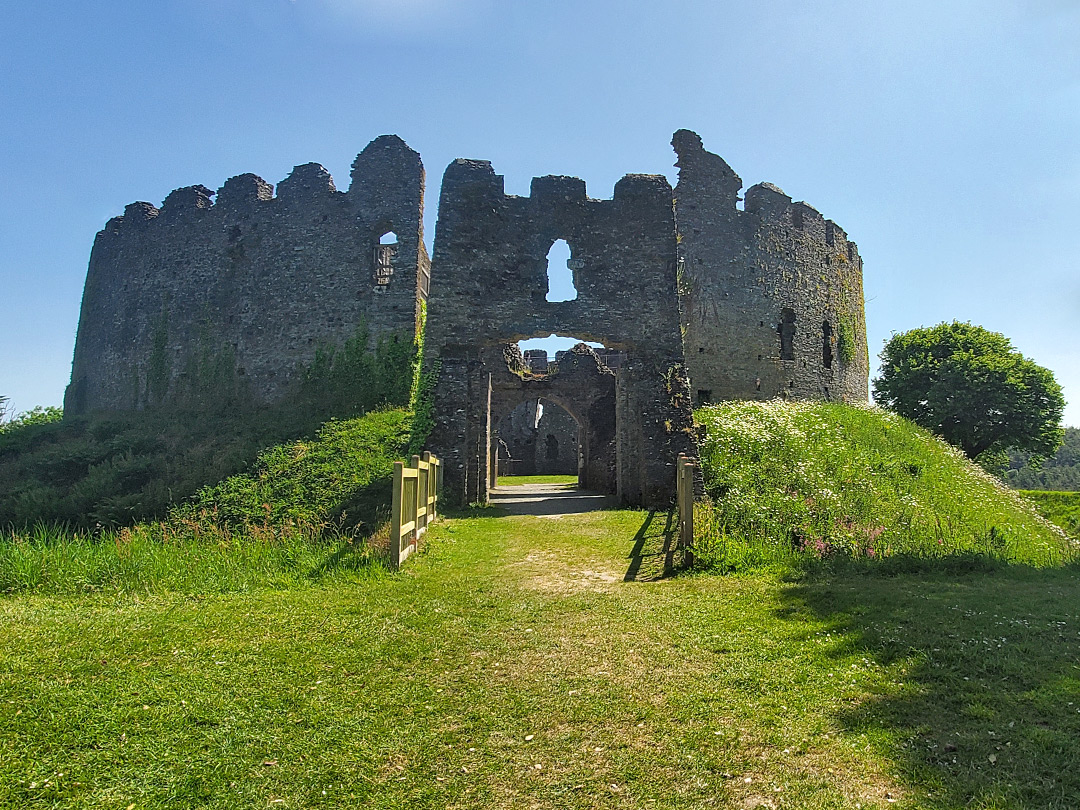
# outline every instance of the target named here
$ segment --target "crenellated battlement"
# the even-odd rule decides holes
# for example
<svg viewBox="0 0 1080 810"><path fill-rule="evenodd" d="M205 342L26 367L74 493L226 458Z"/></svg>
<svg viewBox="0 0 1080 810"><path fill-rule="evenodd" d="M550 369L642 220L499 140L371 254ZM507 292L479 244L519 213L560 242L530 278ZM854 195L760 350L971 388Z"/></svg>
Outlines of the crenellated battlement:
<svg viewBox="0 0 1080 810"><path fill-rule="evenodd" d="M551 199L576 200L587 200L587 195L585 181L579 178L568 176L550 176L536 177L532 179L530 189L530 199L538 200Z"/></svg>
<svg viewBox="0 0 1080 810"><path fill-rule="evenodd" d="M274 196L274 186L251 172L229 178L216 193L216 205L225 209L246 211L257 204L271 201Z"/></svg>
<svg viewBox="0 0 1080 810"><path fill-rule="evenodd" d="M349 192L339 192L330 173L319 163L299 164L275 187L251 172L230 177L217 192L201 184L181 187L168 194L160 208L137 201L108 222L95 241L87 277L67 406L72 413L96 410L128 410L152 407L199 407L207 396L226 396L260 403L287 397L320 346L340 346L364 328L372 342L392 336L411 341L428 286L429 262L423 243L423 168L418 155L396 136L384 136L373 141L354 161ZM211 386L203 379L210 353L221 380ZM380 249L380 237L393 231L397 242Z"/></svg>
<svg viewBox="0 0 1080 810"><path fill-rule="evenodd" d="M856 246L839 226L806 202L795 201L776 185L764 181L746 189L742 211L735 207L741 180L721 158L705 151L698 135L682 129L671 140L678 156L679 181L675 190L681 261L686 279L683 307L688 367L699 401L733 398L761 399L777 396L834 398L866 401L868 368L860 260Z"/></svg>

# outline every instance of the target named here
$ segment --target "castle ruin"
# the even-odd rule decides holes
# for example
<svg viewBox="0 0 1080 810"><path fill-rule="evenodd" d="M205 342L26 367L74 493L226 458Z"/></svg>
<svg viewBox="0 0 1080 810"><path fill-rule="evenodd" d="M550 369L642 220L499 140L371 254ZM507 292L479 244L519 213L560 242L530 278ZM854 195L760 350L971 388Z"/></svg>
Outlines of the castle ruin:
<svg viewBox="0 0 1080 810"><path fill-rule="evenodd" d="M229 179L216 194L202 185L178 189L160 207L133 202L98 234L90 259L66 409L69 414L197 406L208 397L229 397L258 404L287 400L322 346L340 346L362 328L368 340L413 340L427 306L425 367L437 373L433 390L435 423L428 446L444 459L446 494L452 502L483 502L495 480L500 448L509 449L516 417L543 402L568 415L532 455L533 464L575 446L579 483L630 503L659 507L671 502L676 454L696 452L691 407L730 399L805 398L866 401L868 373L861 258L841 227L766 182L747 189L740 207L741 180L722 158L706 151L698 135L682 129L673 138L680 178L674 190L662 175L626 175L608 200L589 198L583 180L559 176L535 177L528 198L505 194L502 179L487 161L455 160L443 177L432 258L423 241L424 170L419 155L394 135L377 138L354 161L349 191L338 192L328 172L316 163L299 166L276 188L250 173ZM557 240L566 240L576 298L550 301L547 253ZM518 351L517 341L554 334L603 345L595 351L582 343L548 367L548 358Z"/></svg>

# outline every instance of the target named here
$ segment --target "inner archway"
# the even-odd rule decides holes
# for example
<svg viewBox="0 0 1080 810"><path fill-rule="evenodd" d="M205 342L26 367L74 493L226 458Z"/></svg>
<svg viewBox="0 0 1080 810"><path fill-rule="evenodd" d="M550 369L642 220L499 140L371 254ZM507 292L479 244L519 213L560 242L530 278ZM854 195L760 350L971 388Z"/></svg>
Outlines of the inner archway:
<svg viewBox="0 0 1080 810"><path fill-rule="evenodd" d="M487 482L490 487L499 486L499 478L506 476L566 476L584 489L606 494L616 493L616 393L617 375L600 356L608 351L601 347L595 350L580 342L550 360L543 350L530 350L527 357L512 343L490 358L490 391L487 422Z"/></svg>
<svg viewBox="0 0 1080 810"><path fill-rule="evenodd" d="M579 448L580 425L571 413L549 398L536 398L521 402L508 413L500 415L493 414L492 444L496 449L497 474L496 485L507 484L506 479L521 479L538 476L553 480L559 478L558 483L578 483L581 463Z"/></svg>

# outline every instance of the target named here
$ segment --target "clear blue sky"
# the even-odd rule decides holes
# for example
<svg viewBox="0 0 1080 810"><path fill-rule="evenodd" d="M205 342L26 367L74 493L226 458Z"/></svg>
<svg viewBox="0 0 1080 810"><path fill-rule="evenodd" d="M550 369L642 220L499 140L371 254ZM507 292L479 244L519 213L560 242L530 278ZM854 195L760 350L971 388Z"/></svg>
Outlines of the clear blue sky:
<svg viewBox="0 0 1080 810"><path fill-rule="evenodd" d="M456 156L491 159L512 193L526 193L533 175L570 174L585 178L592 197L609 197L616 180L626 172L659 172L676 179L669 139L676 128L691 127L750 184L767 179L839 223L858 242L864 259L871 353L875 355L891 332L953 319L968 320L1009 335L1021 351L1054 371L1070 402L1065 422L1080 423L1080 0L881 1L568 0L143 0L0 2L0 389L19 409L60 402L68 377L86 264L95 232L134 199L158 203L175 187L199 182L217 189L227 177L250 170L276 184L296 164L318 160L346 187L351 159L376 135L396 132L421 153L428 171L428 238L430 244L442 170Z"/></svg>

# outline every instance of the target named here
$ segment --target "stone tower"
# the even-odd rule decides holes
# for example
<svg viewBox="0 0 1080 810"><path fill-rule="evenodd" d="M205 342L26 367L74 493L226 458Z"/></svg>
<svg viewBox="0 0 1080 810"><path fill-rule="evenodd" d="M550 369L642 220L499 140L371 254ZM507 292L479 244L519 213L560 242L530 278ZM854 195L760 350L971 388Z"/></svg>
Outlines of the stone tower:
<svg viewBox="0 0 1080 810"><path fill-rule="evenodd" d="M672 139L678 158L679 178L675 191L680 267L680 285L686 362L697 405L731 399L807 398L865 402L868 394L868 364L862 279L862 262L856 246L840 227L804 202L794 202L773 184L762 183L747 189L742 210L737 204L742 181L722 158L705 150L698 134L680 129Z"/></svg>
<svg viewBox="0 0 1080 810"><path fill-rule="evenodd" d="M288 395L320 346L340 346L364 326L373 340L391 335L412 341L431 273L423 236L424 171L420 156L395 135L374 139L354 161L349 191L338 192L327 170L315 163L298 166L276 189L252 173L230 178L216 193L201 185L172 191L160 209L144 201L131 204L96 236L84 291L70 387L64 400L67 413L136 410L151 407L200 407L219 399L258 403L274 402Z"/></svg>

